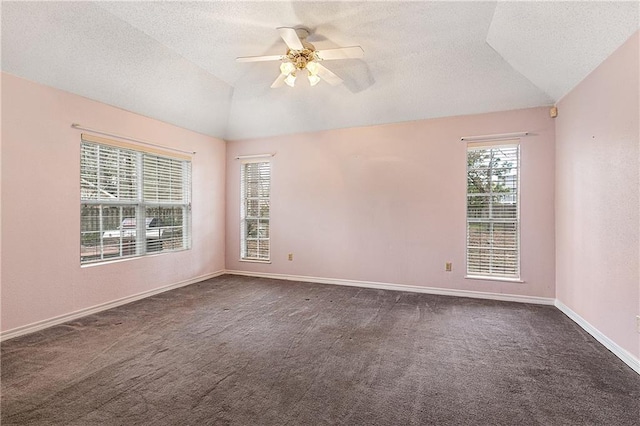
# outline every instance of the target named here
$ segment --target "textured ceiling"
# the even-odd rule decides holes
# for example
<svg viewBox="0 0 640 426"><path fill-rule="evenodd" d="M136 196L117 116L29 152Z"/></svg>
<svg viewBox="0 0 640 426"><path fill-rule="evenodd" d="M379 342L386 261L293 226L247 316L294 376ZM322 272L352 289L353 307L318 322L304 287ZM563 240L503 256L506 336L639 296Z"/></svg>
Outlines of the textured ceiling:
<svg viewBox="0 0 640 426"><path fill-rule="evenodd" d="M575 3L558 3L551 6L543 2L515 3L508 2L501 2L497 5L486 41L514 68L555 100L559 100L628 38L638 27L638 2L616 3L612 2L607 4L581 2L577 8ZM538 23L544 23L542 29Z"/></svg>
<svg viewBox="0 0 640 426"><path fill-rule="evenodd" d="M228 139L238 139L548 105L562 97L638 29L638 2L177 2L2 2L2 70L22 77L210 135ZM343 85L333 87L323 82L312 88L301 78L295 88L268 88L278 74L278 62L235 63L235 57L285 53L286 49L275 28L282 26L306 26L312 31L309 39L318 49L357 45L364 49L365 58L325 62L326 66L345 80Z"/></svg>

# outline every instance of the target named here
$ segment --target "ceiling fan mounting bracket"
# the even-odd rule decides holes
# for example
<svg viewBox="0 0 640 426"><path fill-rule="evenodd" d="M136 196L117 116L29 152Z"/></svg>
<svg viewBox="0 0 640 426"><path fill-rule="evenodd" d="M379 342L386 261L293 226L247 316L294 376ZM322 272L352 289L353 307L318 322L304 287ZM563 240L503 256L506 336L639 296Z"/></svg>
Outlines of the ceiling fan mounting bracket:
<svg viewBox="0 0 640 426"><path fill-rule="evenodd" d="M304 27L297 27L296 26L295 31L300 40L303 41L310 35L310 31L308 28Z"/></svg>

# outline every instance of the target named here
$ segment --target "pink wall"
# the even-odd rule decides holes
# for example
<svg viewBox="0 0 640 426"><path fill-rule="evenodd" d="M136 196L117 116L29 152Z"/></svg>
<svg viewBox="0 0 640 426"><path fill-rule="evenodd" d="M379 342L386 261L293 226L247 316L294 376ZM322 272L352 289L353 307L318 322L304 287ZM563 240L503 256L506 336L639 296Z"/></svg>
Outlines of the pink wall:
<svg viewBox="0 0 640 426"><path fill-rule="evenodd" d="M639 179L640 112L639 103L639 37L638 32L560 102L558 119L549 119L547 107L233 142L216 139L2 73L2 133L1 320L2 332L151 290L214 273L226 268L230 270L411 285L551 298L555 297L635 357L640 359L640 337L635 328L635 316L640 314ZM74 122L199 153L193 157L193 250L86 267L79 265L79 132L69 127ZM465 145L459 141L460 136L511 132L528 131L533 134L521 140L521 242L523 283L465 279ZM272 162L272 264L239 262L239 163L235 156L275 152ZM453 272L444 272L446 261L453 261ZM287 253L294 253L294 262L287 261Z"/></svg>
<svg viewBox="0 0 640 426"><path fill-rule="evenodd" d="M253 140L233 141L227 143L227 217L226 266L230 270L356 280L553 298L555 294L554 272L554 122L549 117L547 107L523 110L312 133ZM465 279L466 145L459 140L461 136L503 133L529 130L533 135L522 139L521 196L522 283ZM239 163L235 156L276 152L272 160L271 242L272 264L239 262ZM453 272L444 272L446 261L453 261ZM287 261L287 253L294 253L294 262Z"/></svg>
<svg viewBox="0 0 640 426"><path fill-rule="evenodd" d="M1 329L5 331L132 295L224 270L224 215L225 145L224 141L196 133L2 73L2 276ZM80 195L79 182L80 132L70 127L73 122L178 148L198 152L193 158L193 249L186 251L159 255L88 267L80 267Z"/></svg>
<svg viewBox="0 0 640 426"><path fill-rule="evenodd" d="M636 331L635 316L640 314L639 235L639 98L639 37L637 32L583 81L559 103L559 114L556 124L556 272L557 298L613 341L640 359L640 335Z"/></svg>

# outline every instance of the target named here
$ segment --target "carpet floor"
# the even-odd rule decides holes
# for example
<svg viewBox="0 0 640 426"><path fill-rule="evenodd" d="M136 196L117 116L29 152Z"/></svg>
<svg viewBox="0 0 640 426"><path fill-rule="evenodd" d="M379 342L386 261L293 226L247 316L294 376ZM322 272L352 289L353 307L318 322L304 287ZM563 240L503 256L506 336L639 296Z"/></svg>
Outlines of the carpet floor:
<svg viewBox="0 0 640 426"><path fill-rule="evenodd" d="M339 286L242 277L224 275L1 343L1 425L10 425L531 425L638 425L640 421L640 376L554 307Z"/></svg>

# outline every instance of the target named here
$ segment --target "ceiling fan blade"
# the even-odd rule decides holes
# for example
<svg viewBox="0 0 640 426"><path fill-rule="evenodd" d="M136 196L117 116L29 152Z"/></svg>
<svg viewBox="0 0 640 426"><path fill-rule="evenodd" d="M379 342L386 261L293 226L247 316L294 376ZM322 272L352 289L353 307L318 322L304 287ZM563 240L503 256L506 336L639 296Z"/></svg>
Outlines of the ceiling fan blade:
<svg viewBox="0 0 640 426"><path fill-rule="evenodd" d="M331 85L334 86L341 84L344 81L334 73L322 65L317 63L317 75Z"/></svg>
<svg viewBox="0 0 640 426"><path fill-rule="evenodd" d="M303 50L303 46L294 28L284 27L280 27L276 29L279 31L281 37L289 48L289 49L294 50Z"/></svg>
<svg viewBox="0 0 640 426"><path fill-rule="evenodd" d="M277 88L282 86L287 76L283 74L279 74L278 78L274 81L270 87L273 88Z"/></svg>
<svg viewBox="0 0 640 426"><path fill-rule="evenodd" d="M330 49L318 50L316 52L317 56L322 60L348 59L353 58L362 58L364 53L362 48L359 46L349 46L351 47L346 47Z"/></svg>
<svg viewBox="0 0 640 426"><path fill-rule="evenodd" d="M241 57L237 57L236 60L238 62L249 62L268 61L272 61L281 60L285 57L282 55L270 55L266 56L255 56Z"/></svg>

